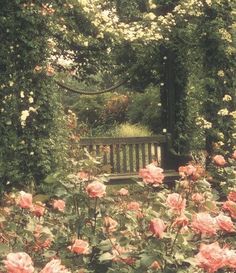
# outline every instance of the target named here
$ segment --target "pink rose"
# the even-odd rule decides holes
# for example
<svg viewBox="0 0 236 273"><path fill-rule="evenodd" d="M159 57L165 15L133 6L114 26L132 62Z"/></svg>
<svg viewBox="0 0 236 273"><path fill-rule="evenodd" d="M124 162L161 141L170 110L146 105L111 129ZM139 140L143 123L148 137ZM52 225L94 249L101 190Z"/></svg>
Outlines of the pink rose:
<svg viewBox="0 0 236 273"><path fill-rule="evenodd" d="M9 273L33 273L34 271L33 263L31 258L27 253L23 252L20 252L16 253L9 253L7 256L5 261L4 262L6 268L8 272Z"/></svg>
<svg viewBox="0 0 236 273"><path fill-rule="evenodd" d="M86 187L86 191L89 196L89 197L94 198L98 197L99 198L103 197L106 193L106 186L103 184L97 181L95 181L91 183Z"/></svg>
<svg viewBox="0 0 236 273"><path fill-rule="evenodd" d="M166 227L163 221L159 218L154 218L156 219L151 220L149 224L149 231L153 233L152 234L156 236L156 237L163 238L164 231Z"/></svg>
<svg viewBox="0 0 236 273"><path fill-rule="evenodd" d="M221 167L225 166L227 162L226 161L222 155L215 155L213 158L213 162L217 165Z"/></svg>
<svg viewBox="0 0 236 273"><path fill-rule="evenodd" d="M113 257L112 261L114 262L118 262L125 263L131 265L135 262L135 261L136 260L128 255L130 250L126 248L119 245L120 244L115 244L113 247L112 251Z"/></svg>
<svg viewBox="0 0 236 273"><path fill-rule="evenodd" d="M18 205L22 208L31 208L32 206L32 194L28 193L23 192L25 191L20 191L20 196L18 201Z"/></svg>
<svg viewBox="0 0 236 273"><path fill-rule="evenodd" d="M185 175L189 176L193 175L196 171L196 168L192 165L191 164L184 166L180 166L179 169L178 169L181 176L185 176Z"/></svg>
<svg viewBox="0 0 236 273"><path fill-rule="evenodd" d="M61 265L61 261L57 259L52 259L51 261L46 264L44 268L39 272L42 273L70 273L70 271L69 270L64 267L66 266Z"/></svg>
<svg viewBox="0 0 236 273"><path fill-rule="evenodd" d="M65 207L65 201L61 200L53 200L53 208L58 210L62 212L64 211Z"/></svg>
<svg viewBox="0 0 236 273"><path fill-rule="evenodd" d="M36 202L38 203L32 205L31 210L35 216L40 217L44 215L45 209L45 205L40 202Z"/></svg>
<svg viewBox="0 0 236 273"><path fill-rule="evenodd" d="M193 202L200 203L203 201L204 201L204 196L202 194L198 193L194 193L191 198Z"/></svg>
<svg viewBox="0 0 236 273"><path fill-rule="evenodd" d="M189 176L193 175L196 171L196 168L192 165L190 164L186 166L186 172L187 176Z"/></svg>
<svg viewBox="0 0 236 273"><path fill-rule="evenodd" d="M129 195L129 191L127 189L123 188L121 188L118 192L119 195L124 196L125 196Z"/></svg>
<svg viewBox="0 0 236 273"><path fill-rule="evenodd" d="M180 213L184 211L186 206L186 199L182 199L181 195L180 195L177 193L171 193L173 194L169 194L166 201L167 206L173 211L174 211L178 213Z"/></svg>
<svg viewBox="0 0 236 273"><path fill-rule="evenodd" d="M158 261L154 261L150 266L150 267L152 270L156 270L161 269L160 263Z"/></svg>
<svg viewBox="0 0 236 273"><path fill-rule="evenodd" d="M236 202L236 191L233 191L229 193L227 197L228 197L228 200Z"/></svg>
<svg viewBox="0 0 236 273"><path fill-rule="evenodd" d="M180 215L182 216L177 217L174 222L173 225L174 226L183 227L188 225L189 223L189 219L184 215Z"/></svg>
<svg viewBox="0 0 236 273"><path fill-rule="evenodd" d="M113 220L111 217L107 216L104 219L105 232L111 233L112 232L116 231L118 225L117 221Z"/></svg>
<svg viewBox="0 0 236 273"><path fill-rule="evenodd" d="M35 227L34 232L33 232L35 237L38 238L40 237L43 227L42 225L37 224Z"/></svg>
<svg viewBox="0 0 236 273"><path fill-rule="evenodd" d="M140 209L140 204L137 202L133 202L135 201L128 203L127 206L127 210L135 211L139 211Z"/></svg>
<svg viewBox="0 0 236 273"><path fill-rule="evenodd" d="M219 246L218 242L214 242L216 243L208 244L210 245L203 244L200 246L200 250L198 254L195 257L197 263L199 267L203 268L205 270L210 273L214 273L215 272L219 269L225 266L225 260L224 253L224 249L223 249Z"/></svg>
<svg viewBox="0 0 236 273"><path fill-rule="evenodd" d="M53 76L55 74L55 70L54 69L51 65L47 65L46 70L46 75L49 76Z"/></svg>
<svg viewBox="0 0 236 273"><path fill-rule="evenodd" d="M196 165L194 166L190 164L185 166L180 166L178 170L181 177L185 177L187 176L191 178L192 180L196 180L200 178L202 176L204 176L205 172L204 168L200 165Z"/></svg>
<svg viewBox="0 0 236 273"><path fill-rule="evenodd" d="M46 249L50 247L52 243L52 239L50 238L48 238L43 241L42 241L41 237L39 240L36 240L35 247L34 246L34 251L38 251L44 249Z"/></svg>
<svg viewBox="0 0 236 273"><path fill-rule="evenodd" d="M230 201L231 200L224 202L223 207L224 210L228 210L229 211L232 218L236 219L236 202Z"/></svg>
<svg viewBox="0 0 236 273"><path fill-rule="evenodd" d="M142 176L143 181L145 184L149 184L155 187L156 187L163 183L164 176L163 171L163 169L155 166L154 164L150 164L145 167L147 168L141 169L140 168L139 175L141 178Z"/></svg>
<svg viewBox="0 0 236 273"><path fill-rule="evenodd" d="M222 214L219 215L215 218L217 222L217 223L221 230L228 232L233 232L235 231L233 222L232 222L231 218Z"/></svg>
<svg viewBox="0 0 236 273"><path fill-rule="evenodd" d="M225 254L223 255L225 255L226 265L231 268L234 269L236 269L236 250L231 250L226 248L225 250Z"/></svg>
<svg viewBox="0 0 236 273"><path fill-rule="evenodd" d="M207 235L215 235L217 231L217 224L215 219L211 217L209 213L203 212L196 214L193 219L191 226L193 230L197 233L201 233Z"/></svg>
<svg viewBox="0 0 236 273"><path fill-rule="evenodd" d="M235 150L232 155L232 158L236 160L236 150Z"/></svg>
<svg viewBox="0 0 236 273"><path fill-rule="evenodd" d="M68 247L71 251L72 252L76 253L77 254L88 254L89 252L89 246L88 242L80 239L76 239L73 245L69 247Z"/></svg>
<svg viewBox="0 0 236 273"><path fill-rule="evenodd" d="M90 175L89 173L82 171L80 172L78 172L77 175L78 176L80 180L85 181L89 181Z"/></svg>

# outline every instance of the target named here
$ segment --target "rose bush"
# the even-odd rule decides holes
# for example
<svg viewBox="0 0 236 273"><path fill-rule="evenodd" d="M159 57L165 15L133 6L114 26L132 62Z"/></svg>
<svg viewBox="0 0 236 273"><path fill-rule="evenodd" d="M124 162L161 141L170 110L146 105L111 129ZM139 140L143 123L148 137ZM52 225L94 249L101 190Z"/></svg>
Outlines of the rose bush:
<svg viewBox="0 0 236 273"><path fill-rule="evenodd" d="M46 179L44 184L39 188L37 193L19 192L13 192L5 195L0 211L0 257L3 262L0 266L0 272L7 273L101 273L146 273L158 272L167 273L172 272L182 273L209 272L234 272L236 268L236 256L235 227L236 213L235 188L231 187L224 199L219 201L217 193L212 187L213 181L200 165L189 164L180 168L180 180L176 182L175 187L170 189L163 181L163 171L156 167L150 166L140 171L140 177L137 187L141 194L134 196L130 190L123 187L117 188L111 192L105 184L106 179L102 176L94 176L77 170L71 175L64 179ZM228 168L231 159L228 159L227 164L223 166L216 165L218 169ZM81 176L81 172L86 175Z"/></svg>

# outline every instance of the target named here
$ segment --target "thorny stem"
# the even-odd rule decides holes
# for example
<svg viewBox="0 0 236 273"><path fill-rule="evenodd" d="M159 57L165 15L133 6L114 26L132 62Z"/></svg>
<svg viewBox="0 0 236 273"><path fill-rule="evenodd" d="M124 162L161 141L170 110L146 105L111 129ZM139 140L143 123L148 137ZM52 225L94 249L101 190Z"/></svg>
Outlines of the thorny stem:
<svg viewBox="0 0 236 273"><path fill-rule="evenodd" d="M93 230L95 236L96 231L97 219L97 207L98 199L96 196L95 200L94 215L94 225Z"/></svg>
<svg viewBox="0 0 236 273"><path fill-rule="evenodd" d="M177 232L171 247L170 254L171 255L172 255L176 241L180 232L181 228L179 228Z"/></svg>
<svg viewBox="0 0 236 273"><path fill-rule="evenodd" d="M112 246L112 248L114 248L117 252L119 255L120 256L121 256L121 254L119 250L118 250L116 246L112 241L112 240L109 235L110 234L107 235L110 242ZM133 269L135 269L135 267L133 265L129 264L128 265ZM125 259L121 257L119 257L122 261L126 262L126 260Z"/></svg>

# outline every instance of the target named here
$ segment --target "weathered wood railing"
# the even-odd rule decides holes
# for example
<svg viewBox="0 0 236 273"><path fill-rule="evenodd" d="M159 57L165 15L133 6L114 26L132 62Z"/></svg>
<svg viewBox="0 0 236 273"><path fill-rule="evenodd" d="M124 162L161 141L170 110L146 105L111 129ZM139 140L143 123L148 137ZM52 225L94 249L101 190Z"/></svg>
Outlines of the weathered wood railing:
<svg viewBox="0 0 236 273"><path fill-rule="evenodd" d="M157 136L145 137L131 137L117 138L103 137L81 138L80 143L81 148L87 148L88 151L96 156L101 156L103 165L110 165L112 174L137 174L140 168L144 167L155 159L158 161L160 166L166 169L168 168L166 160L167 148L167 139L165 135L155 135Z"/></svg>

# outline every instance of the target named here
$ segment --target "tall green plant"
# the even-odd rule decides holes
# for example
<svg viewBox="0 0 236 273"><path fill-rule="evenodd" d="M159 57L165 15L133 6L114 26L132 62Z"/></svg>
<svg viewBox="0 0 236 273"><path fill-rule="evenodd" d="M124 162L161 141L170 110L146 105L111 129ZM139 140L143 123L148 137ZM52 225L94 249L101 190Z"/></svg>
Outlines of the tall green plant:
<svg viewBox="0 0 236 273"><path fill-rule="evenodd" d="M0 86L1 90L0 95L0 107L1 111L0 118L0 176L1 184L19 185L34 182L38 182L51 172L55 171L61 158L58 153L59 143L63 143L61 137L61 130L63 122L62 111L59 100L59 97L52 80L53 70L49 63L50 51L48 47L49 31L49 21L53 11L49 6L42 4L42 1L34 1L33 5L25 1L19 1L15 0L11 1L3 0L0 12L0 24L1 40L5 42L0 44Z"/></svg>

